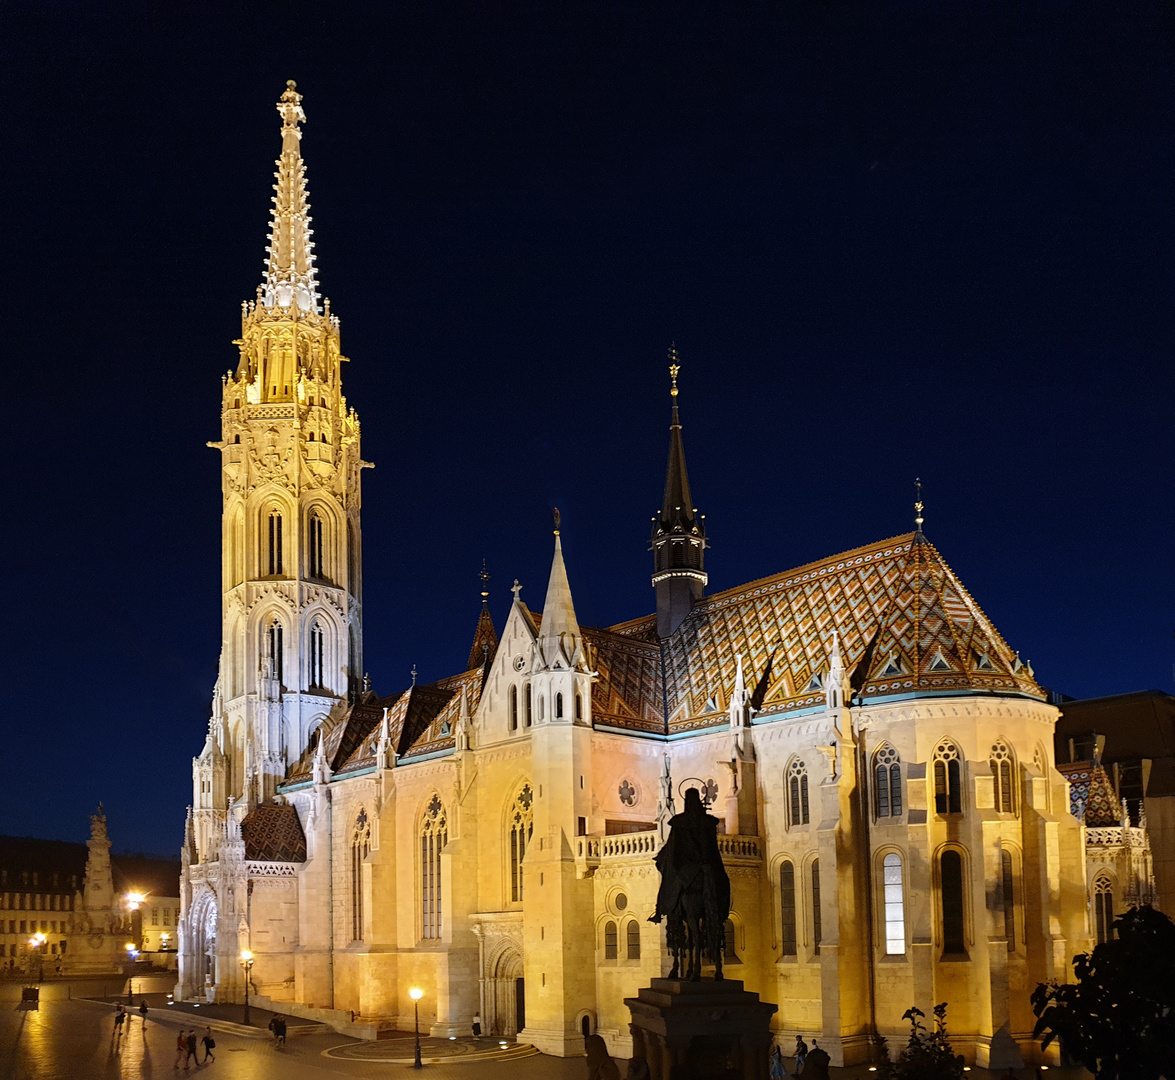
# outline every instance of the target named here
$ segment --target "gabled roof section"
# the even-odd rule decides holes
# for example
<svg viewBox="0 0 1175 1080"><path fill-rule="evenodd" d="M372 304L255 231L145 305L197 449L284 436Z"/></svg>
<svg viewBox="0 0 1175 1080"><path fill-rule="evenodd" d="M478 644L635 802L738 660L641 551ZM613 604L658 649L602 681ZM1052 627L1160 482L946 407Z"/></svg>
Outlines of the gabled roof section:
<svg viewBox="0 0 1175 1080"><path fill-rule="evenodd" d="M439 701L441 694L445 695L443 704L431 714L426 724L417 730L410 743L401 756L409 760L415 757L452 749L455 745L455 734L461 710L462 689L464 689L468 703L469 715L473 716L480 701L482 688L484 684L484 670L477 666L466 672L440 680L427 689L437 691L437 697L432 701ZM421 719L426 715L422 709Z"/></svg>
<svg viewBox="0 0 1175 1080"><path fill-rule="evenodd" d="M1041 690L1015 656L931 544L913 532L865 546L701 599L664 646L666 709L671 734L725 723L725 713L706 702L720 703L734 683L736 656L742 653L749 683L760 681L771 660L769 683L762 695L761 714L775 714L824 706L823 690L812 689L814 677L826 673L834 629L852 681L866 699L930 692L1021 694L1043 699ZM651 620L647 617L610 628L613 634L640 640ZM940 650L949 670L930 672ZM882 677L896 662L901 674ZM988 661L977 665L973 652Z"/></svg>
<svg viewBox="0 0 1175 1080"><path fill-rule="evenodd" d="M284 804L262 803L251 810L241 822L241 833L247 861L304 863L307 856L306 840L296 810L293 806Z"/></svg>
<svg viewBox="0 0 1175 1080"><path fill-rule="evenodd" d="M588 653L588 666L599 674L591 690L593 723L641 732L663 734L665 730L661 676L661 656L659 645L596 628L584 628L583 634Z"/></svg>

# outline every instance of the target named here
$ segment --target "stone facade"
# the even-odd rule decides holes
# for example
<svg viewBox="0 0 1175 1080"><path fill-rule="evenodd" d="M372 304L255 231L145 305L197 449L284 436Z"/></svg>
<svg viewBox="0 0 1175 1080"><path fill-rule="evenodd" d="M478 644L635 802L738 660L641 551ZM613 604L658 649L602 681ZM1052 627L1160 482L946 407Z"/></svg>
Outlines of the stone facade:
<svg viewBox="0 0 1175 1080"><path fill-rule="evenodd" d="M649 923L658 882L652 859L686 787L696 787L723 825L720 843L733 887L725 971L777 1008L776 1030L816 1036L837 1065L864 1061L873 1032L900 1038L904 1010L948 1001L951 1033L970 1062L997 1067L1037 1058L1027 995L1039 980L1066 977L1072 955L1090 945L1085 844L1051 751L1057 712L920 529L712 596L704 596L705 521L690 504L674 374L669 473L654 536L656 613L603 630L579 627L556 526L551 572L541 614L515 596L499 640L483 606L467 671L380 698L361 682L358 419L342 403L337 319L321 313L308 250L298 97L292 86L279 104L284 127L269 274L256 303L246 306L240 368L225 380L222 441L225 583L221 672L205 747L194 763L194 799L184 843L179 996L232 1000L244 993L238 952L251 950L256 991L271 999L410 1028L413 985L422 988L421 1015L436 1035L466 1032L476 1011L488 1033L514 1034L553 1055L582 1054L584 1032L599 1031L618 1055L631 1051L627 998L668 969L662 927Z"/></svg>

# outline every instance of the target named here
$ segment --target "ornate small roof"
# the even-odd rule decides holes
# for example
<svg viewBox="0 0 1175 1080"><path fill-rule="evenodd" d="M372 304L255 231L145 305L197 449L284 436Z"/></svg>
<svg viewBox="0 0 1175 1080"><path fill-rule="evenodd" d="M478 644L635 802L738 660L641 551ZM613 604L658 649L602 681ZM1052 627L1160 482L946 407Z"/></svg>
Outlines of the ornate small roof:
<svg viewBox="0 0 1175 1080"><path fill-rule="evenodd" d="M263 862L305 862L307 855L306 839L294 806L284 804L262 803L251 810L241 822L241 832L247 860Z"/></svg>
<svg viewBox="0 0 1175 1080"><path fill-rule="evenodd" d="M1117 793L1104 767L1098 762L1092 767L1084 815L1084 824L1089 828L1112 827L1122 824L1122 810Z"/></svg>

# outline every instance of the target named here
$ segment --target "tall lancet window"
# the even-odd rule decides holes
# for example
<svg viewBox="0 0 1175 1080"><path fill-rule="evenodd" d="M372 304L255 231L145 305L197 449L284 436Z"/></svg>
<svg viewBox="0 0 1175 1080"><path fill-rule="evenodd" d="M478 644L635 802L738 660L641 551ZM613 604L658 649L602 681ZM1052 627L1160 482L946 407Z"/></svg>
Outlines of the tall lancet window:
<svg viewBox="0 0 1175 1080"><path fill-rule="evenodd" d="M309 638L309 687L321 689L326 687L325 674L325 635L321 625L317 620L312 623Z"/></svg>
<svg viewBox="0 0 1175 1080"><path fill-rule="evenodd" d="M1013 813L1015 809L1013 782L1014 769L1011 750L1001 738L992 746L989 761L994 787L994 805L996 810L1003 813Z"/></svg>
<svg viewBox="0 0 1175 1080"><path fill-rule="evenodd" d="M371 830L365 809L361 809L357 817L351 841L350 887L351 897L351 921L352 941L364 941L365 923L363 877L362 867L370 852Z"/></svg>
<svg viewBox="0 0 1175 1080"><path fill-rule="evenodd" d="M447 842L447 819L445 809L438 795L434 793L425 810L420 835L421 910L422 914L421 937L425 939L439 939L442 935L442 885L441 854Z"/></svg>
<svg viewBox="0 0 1175 1080"><path fill-rule="evenodd" d="M887 744L878 749L874 757L875 801L875 813L877 818L898 817L902 816L902 796L899 758L895 748Z"/></svg>
<svg viewBox="0 0 1175 1080"><path fill-rule="evenodd" d="M275 620L269 625L267 633L266 647L273 664L273 676L281 684L283 680L283 629L279 621Z"/></svg>
<svg viewBox="0 0 1175 1080"><path fill-rule="evenodd" d="M282 516L280 511L272 510L268 516L267 574L271 576L279 576L283 574L282 548L283 544L282 529Z"/></svg>
<svg viewBox="0 0 1175 1080"><path fill-rule="evenodd" d="M949 740L945 740L937 746L934 755L934 776L936 812L941 815L961 813L962 793L961 756L957 746Z"/></svg>
<svg viewBox="0 0 1175 1080"><path fill-rule="evenodd" d="M525 784L514 801L508 820L510 871L510 897L512 902L521 902L523 898L523 861L526 849L533 832L532 806L533 802L533 793L529 784Z"/></svg>
<svg viewBox="0 0 1175 1080"><path fill-rule="evenodd" d="M308 573L310 577L322 579L326 577L324 566L324 522L318 511L313 511L309 519L308 540L309 544L308 561Z"/></svg>
<svg viewBox="0 0 1175 1080"><path fill-rule="evenodd" d="M803 761L796 759L791 764L788 769L789 815L789 826L809 825L809 802L808 779L806 767Z"/></svg>
<svg viewBox="0 0 1175 1080"><path fill-rule="evenodd" d="M1114 934L1113 927L1114 916L1112 883L1109 877L1103 874L1097 877L1094 883L1093 902L1096 943L1102 944L1111 940Z"/></svg>

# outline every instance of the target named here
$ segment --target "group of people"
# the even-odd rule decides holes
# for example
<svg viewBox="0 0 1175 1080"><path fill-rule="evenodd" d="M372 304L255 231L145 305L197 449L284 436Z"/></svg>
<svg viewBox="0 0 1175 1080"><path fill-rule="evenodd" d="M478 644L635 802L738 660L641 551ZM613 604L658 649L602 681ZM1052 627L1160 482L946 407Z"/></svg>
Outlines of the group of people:
<svg viewBox="0 0 1175 1080"><path fill-rule="evenodd" d="M829 1056L814 1040L811 1051L802 1037L797 1034L795 1041L792 1076L799 1077L804 1076L821 1080L828 1077L827 1069L830 1062ZM789 1076L781 1046L777 1042L771 1051L770 1066L770 1077L774 1080ZM805 1069L810 1064L811 1068Z"/></svg>
<svg viewBox="0 0 1175 1080"><path fill-rule="evenodd" d="M215 1060L214 1049L216 1044L210 1027L206 1027L203 1037L199 1041L195 1028L181 1029L177 1035L175 1069L179 1069L181 1060L186 1071L193 1061L199 1066ZM198 1059L198 1042L202 1042L204 1049L204 1058L202 1062Z"/></svg>
<svg viewBox="0 0 1175 1080"><path fill-rule="evenodd" d="M121 1004L117 1004L114 1018L114 1025L112 1036L116 1041L120 1040L124 1032L124 1028L129 1022L131 1017ZM145 1030L148 1013L148 1007L146 1001L142 998L138 1011L142 1019L142 1025Z"/></svg>

